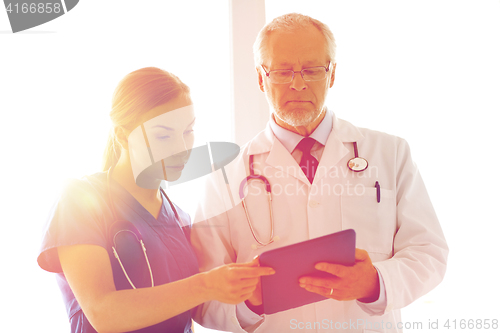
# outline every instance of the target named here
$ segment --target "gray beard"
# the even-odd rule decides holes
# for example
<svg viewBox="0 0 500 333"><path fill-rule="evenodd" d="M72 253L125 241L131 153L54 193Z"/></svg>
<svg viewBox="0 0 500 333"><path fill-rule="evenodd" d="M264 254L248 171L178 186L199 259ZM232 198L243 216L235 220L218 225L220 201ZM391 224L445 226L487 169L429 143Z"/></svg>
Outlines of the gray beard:
<svg viewBox="0 0 500 333"><path fill-rule="evenodd" d="M279 119L291 126L297 127L300 126L306 126L313 122L321 113L321 111L319 110L315 110L315 112L310 112L306 114L298 113L279 113L275 112L278 116Z"/></svg>

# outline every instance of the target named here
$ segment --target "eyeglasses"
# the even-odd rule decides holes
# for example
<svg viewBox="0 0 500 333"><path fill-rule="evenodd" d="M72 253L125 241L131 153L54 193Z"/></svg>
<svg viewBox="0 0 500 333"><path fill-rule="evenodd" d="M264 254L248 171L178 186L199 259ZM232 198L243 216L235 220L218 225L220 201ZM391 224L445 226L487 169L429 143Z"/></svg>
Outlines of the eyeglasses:
<svg viewBox="0 0 500 333"><path fill-rule="evenodd" d="M328 71L329 73L330 61L327 66L320 66L314 67L304 68L300 71L286 70L270 70L268 73L265 68L261 65L262 68L270 80L271 83L278 84L284 84L292 82L294 78L295 73L300 73L302 77L305 81L317 81L325 79L327 76Z"/></svg>

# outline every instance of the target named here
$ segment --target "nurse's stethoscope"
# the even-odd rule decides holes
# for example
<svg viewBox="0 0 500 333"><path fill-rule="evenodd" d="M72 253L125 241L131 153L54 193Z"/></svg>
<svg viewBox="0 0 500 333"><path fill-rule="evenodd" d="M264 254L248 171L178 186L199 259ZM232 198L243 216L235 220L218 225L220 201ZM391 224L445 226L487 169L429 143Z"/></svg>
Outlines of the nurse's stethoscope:
<svg viewBox="0 0 500 333"><path fill-rule="evenodd" d="M148 268L151 281L151 287L154 287L154 281L150 263L147 255L146 250L141 233L139 231L131 222L123 220L118 220L117 217L114 204L111 193L110 184L110 175L113 168L110 168L107 173L107 190L111 209L113 216L113 222L110 227L109 230L112 237L112 248L115 258L117 259L124 274L133 289L136 289L136 287L130 278L118 254L116 241L118 236L122 233L131 233L136 239L140 243ZM174 206L162 188L160 187L161 192L168 201L174 213L178 223L180 222L180 218Z"/></svg>
<svg viewBox="0 0 500 333"><path fill-rule="evenodd" d="M249 155L249 169L250 175L243 179L239 188L239 194L246 216L252 235L257 243L262 246L267 246L279 238L274 236L274 222L272 204L272 195L271 186L268 180L265 176L255 174L253 166L253 155ZM251 180L258 180L264 183L267 192L271 227L269 239L268 241L263 241L258 238L253 227L245 200L244 188ZM367 169L368 165L368 161L361 157L360 158L358 153L357 142L353 142L354 152L354 157L347 162L347 167L354 172L361 172Z"/></svg>

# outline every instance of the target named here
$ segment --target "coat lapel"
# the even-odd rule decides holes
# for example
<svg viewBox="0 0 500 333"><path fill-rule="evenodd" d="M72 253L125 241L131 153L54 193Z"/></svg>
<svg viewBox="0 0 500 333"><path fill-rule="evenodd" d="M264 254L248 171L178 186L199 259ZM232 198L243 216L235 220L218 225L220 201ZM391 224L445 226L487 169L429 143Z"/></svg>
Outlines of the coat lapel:
<svg viewBox="0 0 500 333"><path fill-rule="evenodd" d="M282 172L300 180L305 183L309 185L309 181L295 160L289 152L281 143L279 140L275 139L272 146L269 154L265 162Z"/></svg>
<svg viewBox="0 0 500 333"><path fill-rule="evenodd" d="M269 125L267 125L266 129L260 133L257 137L252 140L248 150L248 154L255 155L269 153L265 159L266 164L275 168L277 172L283 172L308 184L309 182L297 163L288 151L274 135Z"/></svg>
<svg viewBox="0 0 500 333"><path fill-rule="evenodd" d="M355 126L344 120L336 118L335 114L333 114L333 121L332 130L329 136L322 155L314 180L315 183L327 175L329 171L339 163L350 151L346 146L346 143L356 142L362 139L363 136L359 130Z"/></svg>
<svg viewBox="0 0 500 333"><path fill-rule="evenodd" d="M348 122L337 118L333 113L333 126L324 149L314 180L315 182L326 176L330 169L336 166L350 151L344 143L356 142L364 138L361 132L353 125ZM274 135L269 125L267 125L266 129L257 135L250 143L248 149L248 154L256 155L268 153L265 163L291 176L296 178L309 185L309 182L297 163L288 151Z"/></svg>

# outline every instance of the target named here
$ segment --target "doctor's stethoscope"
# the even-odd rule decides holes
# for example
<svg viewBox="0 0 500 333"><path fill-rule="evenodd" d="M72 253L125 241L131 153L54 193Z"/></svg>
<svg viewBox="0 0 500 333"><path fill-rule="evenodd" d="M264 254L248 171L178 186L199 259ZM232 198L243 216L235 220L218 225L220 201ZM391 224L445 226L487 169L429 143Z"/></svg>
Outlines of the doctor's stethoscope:
<svg viewBox="0 0 500 333"><path fill-rule="evenodd" d="M243 179L239 188L239 194L251 233L257 243L261 246L266 246L278 239L279 238L274 236L274 222L272 204L272 192L270 183L266 177L262 175L255 174L253 166L253 159L254 155L249 155L249 169L250 175ZM257 236L254 229L249 215L244 193L245 186L252 180L258 180L264 183L267 192L270 217L270 224L271 228L270 233L269 241L261 241ZM347 167L354 172L361 172L367 169L368 165L368 161L358 155L357 142L353 142L354 152L354 157L347 162Z"/></svg>
<svg viewBox="0 0 500 333"><path fill-rule="evenodd" d="M141 233L139 231L131 222L123 220L118 220L117 217L114 204L111 193L110 184L110 175L113 168L110 168L107 173L107 190L111 209L113 216L113 222L108 230L112 231L116 230L112 235L112 248L115 258L117 259L124 274L133 289L136 289L136 287L127 273L125 268L118 254L116 241L117 237L120 233L131 233L140 244L142 249L143 254L147 264L151 281L151 287L154 287L154 281L151 267ZM173 211L178 224L180 225L180 218L174 205L161 187L160 188L163 195L168 201Z"/></svg>

